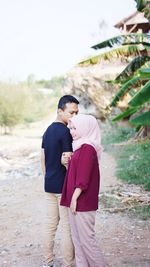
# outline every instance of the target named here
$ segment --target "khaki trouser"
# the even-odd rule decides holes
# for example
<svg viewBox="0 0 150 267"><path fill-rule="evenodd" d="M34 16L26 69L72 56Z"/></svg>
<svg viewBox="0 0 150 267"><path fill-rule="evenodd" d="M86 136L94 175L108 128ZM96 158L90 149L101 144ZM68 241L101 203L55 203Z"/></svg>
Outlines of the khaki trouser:
<svg viewBox="0 0 150 267"><path fill-rule="evenodd" d="M44 235L45 243L45 253L44 251L45 257L45 262L46 264L50 264L53 262L54 258L54 241L56 233L57 228L60 220L60 222L62 227L61 242L61 250L63 261L63 267L70 267L74 266L74 249L71 237L71 235L68 217L68 210L66 207L60 206L60 201L61 195L59 194L49 193L45 193L46 199L47 210L45 226L45 231Z"/></svg>

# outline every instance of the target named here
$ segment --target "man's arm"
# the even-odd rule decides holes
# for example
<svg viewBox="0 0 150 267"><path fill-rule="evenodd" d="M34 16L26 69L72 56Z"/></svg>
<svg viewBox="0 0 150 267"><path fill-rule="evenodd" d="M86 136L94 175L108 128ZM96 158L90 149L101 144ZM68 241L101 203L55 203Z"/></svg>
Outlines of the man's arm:
<svg viewBox="0 0 150 267"><path fill-rule="evenodd" d="M67 169L68 165L68 164L72 154L72 139L69 129L68 130L67 128L65 133L62 137L62 151L61 164L65 166Z"/></svg>
<svg viewBox="0 0 150 267"><path fill-rule="evenodd" d="M43 147L41 150L41 164L43 175L45 176L46 171L45 164L45 153Z"/></svg>

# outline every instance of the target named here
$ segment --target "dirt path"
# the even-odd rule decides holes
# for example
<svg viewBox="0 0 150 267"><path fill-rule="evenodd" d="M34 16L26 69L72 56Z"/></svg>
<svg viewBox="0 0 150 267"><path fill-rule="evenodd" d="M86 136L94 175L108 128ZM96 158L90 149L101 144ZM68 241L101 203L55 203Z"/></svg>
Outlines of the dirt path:
<svg viewBox="0 0 150 267"><path fill-rule="evenodd" d="M37 124L33 124L31 128L26 129L21 128L16 131L13 136L0 136L0 217L0 267L42 267L43 243L42 231L44 223L44 216L45 212L44 205L43 179L41 174L40 161L40 150L41 136L48 122L47 121ZM150 266L150 246L149 242L150 236L150 221L145 221L135 218L131 218L125 213L120 212L116 213L111 213L104 210L100 205L100 209L97 213L96 228L98 241L105 256L110 266L119 267L146 267ZM101 192L100 203L101 199L106 192L110 194L115 190L123 186L119 183L114 174L115 168L115 161L110 155L104 152L102 157L101 168L102 177L101 184ZM59 244L62 229L58 229L55 248L57 260L57 267L60 267L61 259Z"/></svg>

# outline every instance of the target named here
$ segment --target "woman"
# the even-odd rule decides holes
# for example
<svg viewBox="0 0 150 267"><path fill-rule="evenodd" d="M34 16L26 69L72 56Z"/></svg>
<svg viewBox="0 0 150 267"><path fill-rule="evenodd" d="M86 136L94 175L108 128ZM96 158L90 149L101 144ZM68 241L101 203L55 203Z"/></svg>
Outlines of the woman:
<svg viewBox="0 0 150 267"><path fill-rule="evenodd" d="M90 115L78 114L69 120L69 124L70 132L73 138L73 154L69 163L68 169L65 180L62 195L61 201L61 205L69 207L69 217L71 229L72 237L75 248L75 255L77 267L106 267L104 260L96 241L94 228L95 226L95 221L96 211L98 208L98 199L100 179L99 166L99 162L101 150L101 146L100 143L101 139L100 134L100 130L97 122L95 118Z"/></svg>

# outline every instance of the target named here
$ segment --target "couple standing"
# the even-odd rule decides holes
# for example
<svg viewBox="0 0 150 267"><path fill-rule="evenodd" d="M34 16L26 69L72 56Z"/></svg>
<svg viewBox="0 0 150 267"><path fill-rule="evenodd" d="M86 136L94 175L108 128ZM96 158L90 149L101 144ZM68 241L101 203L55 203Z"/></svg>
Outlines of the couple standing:
<svg viewBox="0 0 150 267"><path fill-rule="evenodd" d="M47 207L45 238L46 245L45 248L45 265L42 267L54 267L54 252L53 254L55 236L59 220L62 224L61 245L61 251L63 259L63 267L74 267L74 253L77 267L106 267L102 254L96 242L94 228L96 211L98 207L98 199L100 178L98 161L100 156L100 131L96 120L93 116L89 115L78 114L78 100L74 97L70 95L65 95L59 99L56 120L48 127L43 136L42 143L42 153L41 157L43 174L45 178L45 191ZM71 161L69 159L71 154Z"/></svg>

